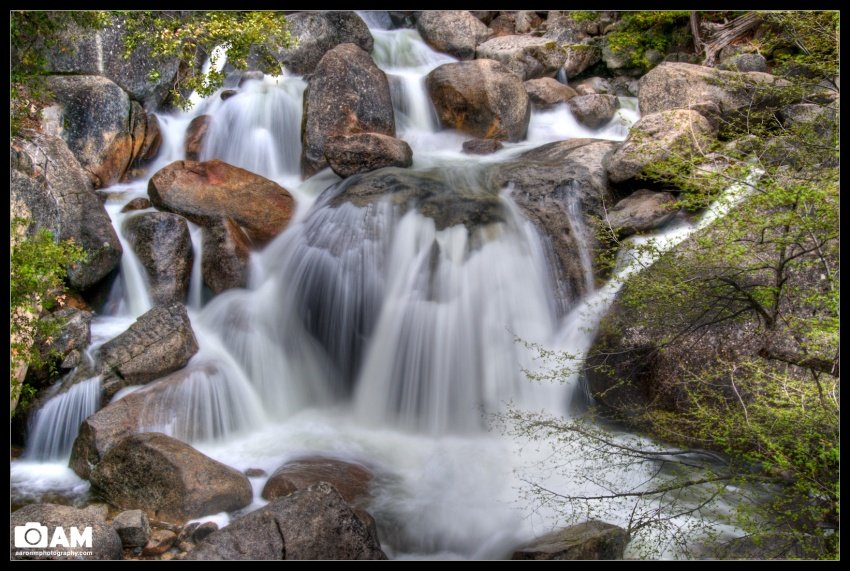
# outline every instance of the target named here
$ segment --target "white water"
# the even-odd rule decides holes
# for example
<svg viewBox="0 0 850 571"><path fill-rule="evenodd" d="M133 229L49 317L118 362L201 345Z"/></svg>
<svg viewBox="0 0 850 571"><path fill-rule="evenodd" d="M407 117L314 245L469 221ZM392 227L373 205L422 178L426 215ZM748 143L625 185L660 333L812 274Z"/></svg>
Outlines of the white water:
<svg viewBox="0 0 850 571"><path fill-rule="evenodd" d="M187 367L165 382L132 391L145 402L141 429L163 431L238 469L261 468L270 473L291 457L321 453L370 465L379 480L370 509L378 521L386 551L398 558L481 558L505 556L515 544L550 530L566 515L548 509L528 514L515 471L531 469L551 453L533 443L486 431L487 414L501 410L507 401L531 409L567 415L576 380L550 385L529 383L520 371L533 365L534 355L514 337L578 354L587 350L597 318L612 300L620 281L614 279L559 320L541 238L506 196L501 198L506 221L470 230L461 225L438 230L431 218L384 203L361 208L346 204L332 208L315 197L339 179L327 170L302 183L299 175L301 103L305 82L299 77L270 77L242 85L238 94L223 102L216 94L185 115L161 117L164 139L161 155L151 172L183 156L183 133L191 118L205 112L213 117L203 159L218 158L271 178L291 190L300 206L290 227L251 261L250 288L222 293L204 306L199 282L200 240L196 229L191 230L196 259L188 303L200 350ZM393 95L398 135L414 148L414 169L436 168L449 184L474 185L484 167L546 142L578 137L623 139L637 116L635 101L623 97L617 117L597 131L586 130L571 117L567 106L532 114L528 138L488 157L467 156L459 152L467 135L440 129L424 89L424 76L433 68L454 59L429 49L414 30L373 30L376 63L397 78ZM107 309L92 323L94 347L119 334L150 306L142 268L125 244L121 276ZM78 495L87 485L53 463L12 462L13 489L23 497L54 489ZM119 210L129 199L146 194L146 180L110 188L107 209L119 234L125 217ZM34 455L41 460L65 457L75 429L65 427L60 434L28 442L28 451L58 450ZM574 493L599 491L598 487L554 474L532 473L531 478ZM81 420L87 411L61 416L62 407L80 408L75 387L46 405L43 415ZM618 475L631 488L642 485L652 474L637 470ZM683 239L691 229L683 227L664 234L664 240ZM567 456L563 462L579 467L591 460ZM588 251L577 252L584 268L591 268ZM588 470L606 470L610 467L587 464ZM624 265L620 277L638 266ZM253 479L256 493L265 481ZM589 291L593 290L592 274L587 272ZM614 523L626 524L627 513Z"/></svg>

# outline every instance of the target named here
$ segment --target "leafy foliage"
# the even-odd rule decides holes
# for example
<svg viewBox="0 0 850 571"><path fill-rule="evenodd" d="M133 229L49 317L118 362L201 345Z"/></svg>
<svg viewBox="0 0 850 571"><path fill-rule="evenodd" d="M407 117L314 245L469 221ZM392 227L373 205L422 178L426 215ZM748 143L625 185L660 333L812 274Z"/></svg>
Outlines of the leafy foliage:
<svg viewBox="0 0 850 571"><path fill-rule="evenodd" d="M29 223L26 219L14 218L10 224L11 255L10 260L10 384L13 397L18 394L23 402L33 395L33 388L24 385L16 378L15 372L22 364L34 367L45 366L45 359L51 357L39 351L39 344L43 343L49 346L52 339L62 328L63 323L56 319L45 319L41 317L58 305L63 305L65 300L63 280L68 266L85 260L85 254L82 248L70 241L55 241L51 232L45 229L38 230L34 235L27 237L23 235Z"/></svg>
<svg viewBox="0 0 850 571"><path fill-rule="evenodd" d="M265 11L233 11L185 12L144 11L140 12L118 12L128 32L125 38L125 57L129 57L133 50L142 45L147 46L154 57L163 56L180 58L187 73L171 91L172 101L185 109L190 104L181 93L185 91L196 91L202 98L210 95L223 85L224 74L217 69L220 58L226 57L228 63L239 70L247 68L252 49L257 50L257 54L266 65L279 65L275 58L276 51L293 46L296 41L290 32L283 12ZM198 70L198 63L208 58L210 62L209 70L205 73Z"/></svg>
<svg viewBox="0 0 850 571"><path fill-rule="evenodd" d="M672 32L687 22L689 11L633 11L623 13L617 29L607 35L608 46L615 53L629 55L630 63L636 68L649 69L652 65L645 55L647 50L655 50L663 54L674 41Z"/></svg>

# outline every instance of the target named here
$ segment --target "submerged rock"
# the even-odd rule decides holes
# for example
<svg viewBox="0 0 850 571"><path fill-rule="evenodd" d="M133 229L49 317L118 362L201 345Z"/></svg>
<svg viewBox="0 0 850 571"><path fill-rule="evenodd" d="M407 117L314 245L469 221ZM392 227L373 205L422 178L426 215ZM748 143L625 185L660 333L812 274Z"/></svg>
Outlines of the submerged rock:
<svg viewBox="0 0 850 571"><path fill-rule="evenodd" d="M163 434L154 432L128 436L109 450L92 472L90 478L92 485L101 496L117 507L143 510L156 519L181 524L187 520L224 511L233 511L247 506L252 501L252 488L247 478L239 472L204 455L189 445Z"/></svg>
<svg viewBox="0 0 850 571"><path fill-rule="evenodd" d="M230 289L247 287L249 277L250 249L250 241L238 225L229 218L224 218L219 221L205 226L202 231L202 256L201 269L204 282L213 293L217 294Z"/></svg>
<svg viewBox="0 0 850 571"><path fill-rule="evenodd" d="M624 550L630 539L628 532L624 529L614 525L596 520L589 521L547 534L536 539L528 545L516 550L512 555L512 560L609 560L622 559Z"/></svg>
<svg viewBox="0 0 850 571"><path fill-rule="evenodd" d="M386 559L380 545L335 488L325 481L311 487L274 500L266 506L236 520L226 527L211 534L187 555L186 560L301 560L305 559L324 560L365 560Z"/></svg>
<svg viewBox="0 0 850 571"><path fill-rule="evenodd" d="M595 94L591 95L584 95L571 98L568 102L571 111L577 120L585 126L591 129L597 129L612 119L619 105L618 99L612 95L606 95Z"/></svg>
<svg viewBox="0 0 850 571"><path fill-rule="evenodd" d="M370 496L370 485L373 479L373 474L362 465L326 457L310 457L289 462L277 469L268 480L262 491L262 498L269 500L288 495L298 490L305 489L319 482L325 482L332 484L346 502L353 505L362 505Z"/></svg>
<svg viewBox="0 0 850 571"><path fill-rule="evenodd" d="M462 152L467 154L484 155L491 154L496 152L503 148L502 143L496 140L490 139L472 139L474 140L465 141L462 146Z"/></svg>
<svg viewBox="0 0 850 571"><path fill-rule="evenodd" d="M443 64L427 75L426 83L430 97L436 108L440 122L444 127L457 129L479 138L518 141L525 138L530 117L529 99L521 80L500 63L492 60L476 60L468 62Z"/></svg>

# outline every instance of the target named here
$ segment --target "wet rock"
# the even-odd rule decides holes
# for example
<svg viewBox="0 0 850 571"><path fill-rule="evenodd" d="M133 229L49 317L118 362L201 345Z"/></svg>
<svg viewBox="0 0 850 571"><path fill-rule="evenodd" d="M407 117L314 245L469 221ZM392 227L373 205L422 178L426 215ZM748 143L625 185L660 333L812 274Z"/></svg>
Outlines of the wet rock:
<svg viewBox="0 0 850 571"><path fill-rule="evenodd" d="M612 93L613 90L608 80L600 77L592 77L581 80L575 83L571 83L571 85L579 95L606 94Z"/></svg>
<svg viewBox="0 0 850 571"><path fill-rule="evenodd" d="M416 27L425 42L435 50L449 54L461 60L469 60L474 58L477 46L492 36L492 31L483 23L468 11L461 10L449 11L431 10L422 12L417 21Z"/></svg>
<svg viewBox="0 0 850 571"><path fill-rule="evenodd" d="M220 98L224 101L238 94L238 90L232 89L225 89L227 90L223 90L220 94Z"/></svg>
<svg viewBox="0 0 850 571"><path fill-rule="evenodd" d="M147 113L144 127L144 133L141 144L137 151L129 168L121 180L124 181L140 178L147 175L148 168L158 155L162 141L162 136L158 118L152 113ZM139 137L138 128L137 130L135 137Z"/></svg>
<svg viewBox="0 0 850 571"><path fill-rule="evenodd" d="M515 74L523 81L536 78L555 75L564 62L564 53L559 48L555 41L537 37L521 35L510 35L493 38L479 45L476 51L476 58L481 59L489 59L499 61L509 70Z"/></svg>
<svg viewBox="0 0 850 571"><path fill-rule="evenodd" d="M608 212L607 222L613 230L617 232L620 238L624 238L636 233L640 233L659 228L670 220L679 210L674 207L675 199L671 193L641 189L621 200L612 208Z"/></svg>
<svg viewBox="0 0 850 571"><path fill-rule="evenodd" d="M250 242L240 227L229 218L224 218L203 228L202 233L202 257L201 268L203 280L213 293L217 294L230 289L247 287L250 270Z"/></svg>
<svg viewBox="0 0 850 571"><path fill-rule="evenodd" d="M612 95L599 95L595 94L574 97L568 101L571 112L580 123L591 129L595 129L600 127L612 119L619 105L617 98Z"/></svg>
<svg viewBox="0 0 850 571"><path fill-rule="evenodd" d="M10 208L12 214L32 221L27 233L31 234L42 228L49 230L61 240L70 239L83 248L87 256L86 260L71 267L68 273L69 285L80 290L88 289L110 274L120 262L122 248L104 206L98 198L87 175L62 139L32 131L25 131L22 136L12 139L10 147Z"/></svg>
<svg viewBox="0 0 850 571"><path fill-rule="evenodd" d="M157 529L152 533L150 538L144 547L142 553L143 556L156 556L164 554L175 542L177 538L176 534L170 530L162 529Z"/></svg>
<svg viewBox="0 0 850 571"><path fill-rule="evenodd" d="M542 109L548 108L558 104L566 102L577 96L577 92L571 87L563 84L552 78L547 77L525 81L524 85L530 99L531 103Z"/></svg>
<svg viewBox="0 0 850 571"><path fill-rule="evenodd" d="M261 245L267 243L286 227L294 211L294 200L287 190L272 181L243 169L230 165L219 160L202 162L176 161L157 172L151 179L148 186L148 193L153 205L162 210L176 213L202 226L207 226L225 217L229 217L243 229L254 244Z"/></svg>
<svg viewBox="0 0 850 571"><path fill-rule="evenodd" d="M246 477L253 478L267 477L268 475L266 471L262 469L256 468L249 468L244 472Z"/></svg>
<svg viewBox="0 0 850 571"><path fill-rule="evenodd" d="M490 139L472 139L474 140L465 141L462 146L462 152L468 154L485 155L494 153L503 148L502 143L496 140Z"/></svg>
<svg viewBox="0 0 850 571"><path fill-rule="evenodd" d="M219 526L214 522L204 522L196 527L191 534L192 541L197 544L205 539L213 533L219 530Z"/></svg>
<svg viewBox="0 0 850 571"><path fill-rule="evenodd" d="M120 537L124 547L143 547L147 544L151 534L151 529L147 515L141 510L127 510L117 515L113 520L112 525Z"/></svg>
<svg viewBox="0 0 850 571"><path fill-rule="evenodd" d="M16 555L17 549L11 548L11 559L92 560L120 560L122 556L122 544L119 536L112 526L106 523L104 510L93 506L83 509L68 506L45 503L27 505L12 513L10 517L10 545L14 546L16 527L25 526L33 522L46 527L46 538L48 542L53 538L56 528L60 526L64 528L67 540L71 541L74 527L82 534L87 526L92 528L91 539L91 546L71 547L62 547L61 545L45 550L49 555L33 555L38 549L28 551L26 555ZM37 543L41 535L31 530L25 538L28 542ZM91 555L84 555L80 552L91 552ZM53 555L58 551L62 555Z"/></svg>
<svg viewBox="0 0 850 571"><path fill-rule="evenodd" d="M622 559L625 548L630 538L626 530L614 525L596 520L590 521L547 534L534 540L531 544L515 551L512 560L609 560Z"/></svg>
<svg viewBox="0 0 850 571"><path fill-rule="evenodd" d="M187 160L196 161L200 160L205 138L208 132L211 119L210 115L201 115L194 118L189 124L186 131L185 140L185 156Z"/></svg>
<svg viewBox="0 0 850 571"><path fill-rule="evenodd" d="M134 199L129 202L122 208L121 212L124 213L129 211L138 210L142 210L146 209L151 208L151 203L147 198L143 198L139 197Z"/></svg>
<svg viewBox="0 0 850 571"><path fill-rule="evenodd" d="M187 520L225 511L233 511L247 506L252 501L252 490L249 480L239 472L204 455L187 444L160 433L143 433L126 437L108 451L92 472L90 480L94 489L113 505L123 508L144 510L154 519L181 524Z"/></svg>
<svg viewBox="0 0 850 571"><path fill-rule="evenodd" d="M370 497L369 488L374 475L362 465L326 457L310 457L289 462L276 470L263 487L262 498L269 500L288 495L298 490L305 489L319 482L325 482L332 484L346 502L353 505L363 505Z"/></svg>
<svg viewBox="0 0 850 571"><path fill-rule="evenodd" d="M395 136L395 122L388 80L384 72L377 67L367 53L355 45L349 43L337 46L328 52L321 60L309 82L304 98L304 120L302 124L302 172L309 177L328 165L325 155L325 143L333 136L370 132L391 136Z"/></svg>
<svg viewBox="0 0 850 571"><path fill-rule="evenodd" d="M386 167L400 167L405 168L412 165L412 150L406 142L387 135L376 133L362 133L358 134L334 136L328 139L325 145L325 156L332 170L339 176L344 178L359 173L366 172Z"/></svg>
<svg viewBox="0 0 850 571"><path fill-rule="evenodd" d="M616 152L609 157L607 164L607 170L610 180L615 183L620 183L640 175L646 166L665 159L674 151L680 156L686 157L700 151L715 137L715 132L708 120L702 115L695 111L683 109L674 109L644 116L632 126L629 136Z"/></svg>
<svg viewBox="0 0 850 571"><path fill-rule="evenodd" d="M210 535L186 556L187 560L243 560L254 559L293 560L312 559L367 560L387 558L374 538L332 485L322 482L311 487L273 501L263 508L236 520L226 527Z"/></svg>
<svg viewBox="0 0 850 571"><path fill-rule="evenodd" d="M185 219L177 215L163 212L148 212L131 217L124 224L124 234L147 273L150 287L149 293L155 305L164 305L185 301L189 289L194 257L189 229Z"/></svg>
<svg viewBox="0 0 850 571"><path fill-rule="evenodd" d="M579 75L601 60L601 51L595 43L582 43L580 44L570 44L563 47L565 55L563 70L569 80Z"/></svg>
<svg viewBox="0 0 850 571"><path fill-rule="evenodd" d="M101 346L96 356L97 366L104 376L102 388L105 401L123 387L135 384L143 384L164 376L183 367L199 349L185 307L180 302L168 305L155 307L141 316L125 332Z"/></svg>
<svg viewBox="0 0 850 571"><path fill-rule="evenodd" d="M468 62L452 63L439 66L427 76L426 83L430 97L436 108L439 119L444 127L454 128L480 138L515 141L525 139L530 116L529 100L522 82L503 65L493 60L476 60Z"/></svg>
<svg viewBox="0 0 850 571"><path fill-rule="evenodd" d="M353 11L329 11L325 12L305 11L286 16L293 36L298 38L298 46L282 51L278 54L278 60L282 62L287 70L295 74L302 75L313 73L323 57L336 46L347 43L354 44L367 52L372 51L373 39L365 22Z"/></svg>

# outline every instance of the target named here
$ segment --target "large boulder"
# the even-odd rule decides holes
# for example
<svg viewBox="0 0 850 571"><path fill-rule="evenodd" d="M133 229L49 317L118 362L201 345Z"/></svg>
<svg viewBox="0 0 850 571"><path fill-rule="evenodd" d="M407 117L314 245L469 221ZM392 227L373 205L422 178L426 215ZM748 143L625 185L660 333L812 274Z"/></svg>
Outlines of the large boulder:
<svg viewBox="0 0 850 571"><path fill-rule="evenodd" d="M338 45L346 43L354 44L367 52L371 52L373 45L373 39L365 22L353 11L334 11L318 12L306 11L288 15L287 19L292 35L298 39L297 46L278 52L278 60L282 62L287 70L295 74L302 75L313 73L324 55Z"/></svg>
<svg viewBox="0 0 850 571"><path fill-rule="evenodd" d="M288 191L276 183L261 176L218 160L204 162L176 161L157 172L149 181L148 193L153 205L160 209L176 213L202 226L210 225L225 217L229 217L241 227L254 244L262 245L268 242L286 227L294 211L294 200Z"/></svg>
<svg viewBox="0 0 850 571"><path fill-rule="evenodd" d="M141 509L157 520L181 524L190 519L226 511L234 511L250 504L252 499L252 486L243 474L204 455L189 445L163 434L154 432L128 436L109 450L92 472L90 478L93 487L99 495L115 506L127 509Z"/></svg>
<svg viewBox="0 0 850 571"><path fill-rule="evenodd" d="M58 130L80 163L89 172L96 187L104 187L119 181L129 167L134 157L134 149L144 141L144 128L140 138L134 125L147 118L140 107L131 115L132 106L127 93L109 79L99 76L50 76L45 79L47 89L52 93L59 107Z"/></svg>
<svg viewBox="0 0 850 571"><path fill-rule="evenodd" d="M672 155L685 158L704 151L715 136L715 131L709 121L702 114L686 109L673 109L644 116L632 126L628 138L608 159L607 170L610 180L615 183L620 183L641 175L646 167L666 159Z"/></svg>
<svg viewBox="0 0 850 571"><path fill-rule="evenodd" d="M356 506L361 506L371 497L369 488L374 475L362 465L326 457L309 457L286 463L275 471L266 483L262 491L262 498L269 500L288 495L298 490L305 489L319 482L326 482L332 484L346 502Z"/></svg>
<svg viewBox="0 0 850 571"><path fill-rule="evenodd" d="M340 135L329 138L325 145L325 156L332 170L339 176L344 178L359 173L366 172L386 167L408 167L412 165L412 151L409 145L404 141L387 135L376 133L361 133L348 135Z"/></svg>
<svg viewBox="0 0 850 571"><path fill-rule="evenodd" d="M621 200L608 211L607 220L608 225L622 238L635 234L659 228L673 218L679 209L675 206L676 199L670 192L658 192L645 189L641 189Z"/></svg>
<svg viewBox="0 0 850 571"><path fill-rule="evenodd" d="M630 539L629 533L624 529L614 525L596 520L590 521L552 532L535 539L528 545L517 549L512 556L512 560L613 560L622 559L625 548Z"/></svg>
<svg viewBox="0 0 850 571"><path fill-rule="evenodd" d="M483 23L468 11L462 10L432 10L422 12L417 21L416 27L425 42L435 50L449 54L461 60L474 59L477 46L492 36L493 32Z"/></svg>
<svg viewBox="0 0 850 571"><path fill-rule="evenodd" d="M90 506L84 509L48 503L26 505L10 515L10 545L14 546L11 550L11 559L86 560L122 560L122 542L117 532L105 521L106 513L105 506ZM34 548L25 550L19 549L16 543L16 533L18 529L27 526L32 523L47 527L45 540L50 544L58 527L64 528L65 538L70 542L74 536L72 528L77 528L78 532L83 533L87 527L91 528L91 545L65 547L58 545L46 549ZM25 541L31 544L37 543L40 536L39 531L30 526L29 534L24 537Z"/></svg>
<svg viewBox="0 0 850 571"><path fill-rule="evenodd" d="M156 112L167 98L179 71L180 61L177 56L153 56L149 47L142 43L137 43L127 58L123 56L126 52L124 41L127 33L122 18L111 16L112 22L100 30L82 29L73 24L59 31L59 38L54 49L45 50L46 70L51 73L67 75L98 75L106 77L127 92L132 99L143 103L146 110Z"/></svg>
<svg viewBox="0 0 850 571"><path fill-rule="evenodd" d="M322 58L310 80L304 96L304 107L302 127L302 172L308 177L328 165L325 155L325 145L328 139L334 136L369 132L395 136L395 123L389 84L386 75L375 64L367 52L354 44L346 43L335 47Z"/></svg>
<svg viewBox="0 0 850 571"><path fill-rule="evenodd" d="M613 202L612 193L604 166L604 159L617 148L617 143L592 139L575 139L543 145L523 154L513 160L494 166L490 174L493 185L500 188L512 187L512 198L524 213L551 242L553 267L557 269L558 296L565 304L561 308L565 310L571 303L588 292L592 279L588 279L588 272L599 274L593 263L602 248L593 230L592 219L605 217L605 205Z"/></svg>
<svg viewBox="0 0 850 571"><path fill-rule="evenodd" d="M141 316L125 332L101 346L96 355L97 366L104 377L102 387L104 398L107 400L121 388L134 384L143 384L164 376L185 366L198 349L197 341L192 330L186 309L180 302L168 305L155 307Z"/></svg>
<svg viewBox="0 0 850 571"><path fill-rule="evenodd" d="M570 44L563 48L565 55L563 66L563 70L567 78L571 79L578 76L601 60L601 50L593 43Z"/></svg>
<svg viewBox="0 0 850 571"><path fill-rule="evenodd" d="M189 560L334 560L382 560L386 558L377 540L332 485L322 482L311 487L272 501L267 506L238 519L226 527L209 535L185 558Z"/></svg>
<svg viewBox="0 0 850 571"><path fill-rule="evenodd" d="M565 55L556 42L545 38L521 35L510 35L493 38L479 45L476 51L476 58L481 59L489 59L499 61L509 70L515 74L523 81L546 76L553 77L563 65Z"/></svg>
<svg viewBox="0 0 850 571"><path fill-rule="evenodd" d="M639 80L639 102L641 114L646 115L672 109L686 109L709 103L716 104L723 118L733 118L736 114L745 112L750 107L758 108L773 102L774 98L770 92L774 87L781 86L785 81L766 73L756 72L731 72L685 63L665 62L651 70Z"/></svg>
<svg viewBox="0 0 850 571"><path fill-rule="evenodd" d="M454 128L480 138L519 141L525 138L530 117L529 99L521 80L498 61L480 59L475 61L444 64L429 73L426 80L429 95L436 108L439 119L444 127Z"/></svg>
<svg viewBox="0 0 850 571"><path fill-rule="evenodd" d="M572 98L567 102L571 111L577 120L588 128L595 129L600 127L612 119L619 105L618 99L612 95L592 94L594 95L583 95Z"/></svg>
<svg viewBox="0 0 850 571"><path fill-rule="evenodd" d="M229 218L223 218L217 222L210 224L202 229L202 255L201 268L203 280L213 293L217 294L229 289L247 287L249 275L250 249L250 242L244 232Z"/></svg>
<svg viewBox="0 0 850 571"><path fill-rule="evenodd" d="M28 233L43 228L52 231L55 237L64 240L70 239L83 248L87 256L86 260L73 266L68 273L70 286L83 290L91 287L112 272L120 262L122 248L103 204L98 198L85 172L61 138L26 130L22 135L11 140L10 197L11 214L32 220Z"/></svg>
<svg viewBox="0 0 850 571"><path fill-rule="evenodd" d="M124 224L124 234L147 273L150 287L149 292L154 303L158 305L166 305L176 302L184 302L188 293L194 257L188 225L185 219L177 215L164 212L147 212L129 218Z"/></svg>
<svg viewBox="0 0 850 571"><path fill-rule="evenodd" d="M526 81L524 84L526 91L532 104L542 109L548 108L561 103L564 103L577 96L577 92L571 87L563 84L552 78L546 77Z"/></svg>

